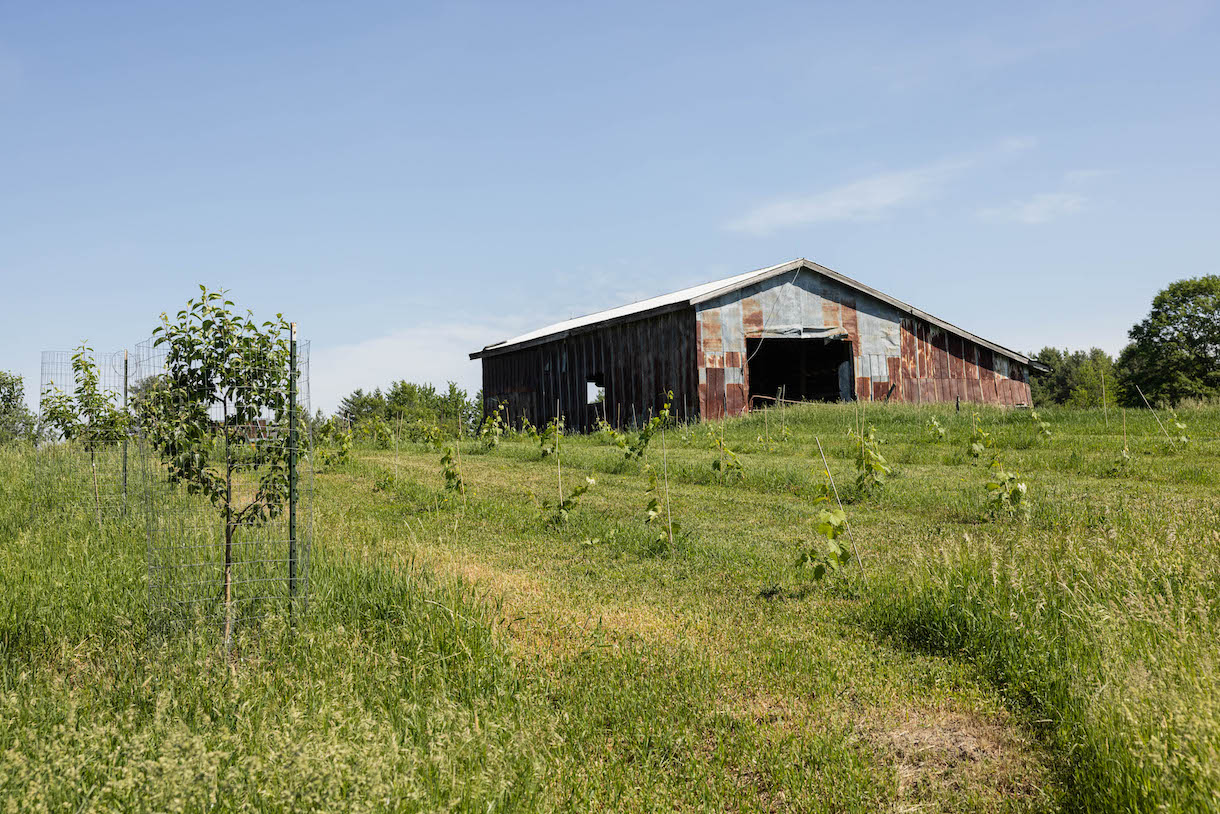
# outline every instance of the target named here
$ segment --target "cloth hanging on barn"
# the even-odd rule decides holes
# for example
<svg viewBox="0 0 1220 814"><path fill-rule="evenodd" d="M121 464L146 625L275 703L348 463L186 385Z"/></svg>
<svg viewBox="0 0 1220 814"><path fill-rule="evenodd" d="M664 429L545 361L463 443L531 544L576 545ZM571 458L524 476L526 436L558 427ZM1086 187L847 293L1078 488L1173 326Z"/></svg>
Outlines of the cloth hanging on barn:
<svg viewBox="0 0 1220 814"><path fill-rule="evenodd" d="M845 328L837 326L831 327L816 327L797 325L779 325L777 326L765 326L761 334L761 338L793 338L804 339L809 338L830 339L847 336L848 332Z"/></svg>

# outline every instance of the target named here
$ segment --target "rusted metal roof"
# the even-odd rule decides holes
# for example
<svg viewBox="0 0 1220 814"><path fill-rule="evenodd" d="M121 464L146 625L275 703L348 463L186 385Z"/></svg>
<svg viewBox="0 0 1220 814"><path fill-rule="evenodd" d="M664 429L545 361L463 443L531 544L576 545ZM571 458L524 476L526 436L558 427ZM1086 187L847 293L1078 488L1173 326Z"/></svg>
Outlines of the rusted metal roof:
<svg viewBox="0 0 1220 814"><path fill-rule="evenodd" d="M828 268L803 258L691 287L634 303L555 323L504 341L486 346L481 350L470 354L470 359L478 359L562 338L592 326L624 321L680 308L694 306L767 279L805 269L820 274L948 331L1019 362L1042 370L1044 366L1025 355L991 342Z"/></svg>

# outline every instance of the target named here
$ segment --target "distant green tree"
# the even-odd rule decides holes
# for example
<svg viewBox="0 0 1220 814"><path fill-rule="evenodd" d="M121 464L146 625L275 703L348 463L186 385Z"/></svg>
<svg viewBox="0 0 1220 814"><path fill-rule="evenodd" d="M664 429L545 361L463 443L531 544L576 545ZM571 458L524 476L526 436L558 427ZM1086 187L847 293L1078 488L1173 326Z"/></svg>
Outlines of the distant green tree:
<svg viewBox="0 0 1220 814"><path fill-rule="evenodd" d="M31 439L34 433L35 418L25 405L23 381L21 377L13 373L0 370L0 445L12 443L16 441Z"/></svg>
<svg viewBox="0 0 1220 814"><path fill-rule="evenodd" d="M1087 358L1076 368L1066 406L1082 408L1100 408L1104 406L1110 407L1118 404L1121 388L1115 375L1115 362L1109 355L1097 348L1092 348Z"/></svg>
<svg viewBox="0 0 1220 814"><path fill-rule="evenodd" d="M1107 405L1115 405L1120 397L1120 384L1116 376L1114 359L1100 348L1093 348L1088 351L1045 347L1030 357L1052 368L1050 373L1030 372L1031 395L1035 406L1066 404L1079 407L1102 407L1103 382Z"/></svg>
<svg viewBox="0 0 1220 814"><path fill-rule="evenodd" d="M375 418L385 418L387 414L387 406L385 397L379 388L367 393L362 389L357 389L341 401L337 412L338 416L354 424L366 419Z"/></svg>
<svg viewBox="0 0 1220 814"><path fill-rule="evenodd" d="M422 422L440 427L448 434L452 435L460 430L463 434L469 434L477 427L482 415L481 403L468 397L466 392L450 380L444 392L439 391L434 385L427 383L420 384L400 380L392 382L384 392L379 388L369 392L357 389L341 401L337 414L357 426L363 421L374 423L380 420L393 430L399 420L405 423Z"/></svg>
<svg viewBox="0 0 1220 814"><path fill-rule="evenodd" d="M1132 406L1142 404L1137 386L1150 401L1174 404L1186 398L1220 399L1220 275L1209 275L1175 282L1156 295L1149 315L1129 331L1130 344L1121 352L1118 362L1119 377L1125 388L1124 402Z"/></svg>

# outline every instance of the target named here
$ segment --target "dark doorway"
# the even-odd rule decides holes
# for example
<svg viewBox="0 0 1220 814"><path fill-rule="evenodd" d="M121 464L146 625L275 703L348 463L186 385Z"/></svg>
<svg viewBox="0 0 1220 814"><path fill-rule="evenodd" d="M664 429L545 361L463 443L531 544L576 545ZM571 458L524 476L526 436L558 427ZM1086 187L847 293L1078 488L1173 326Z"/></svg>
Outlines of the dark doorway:
<svg viewBox="0 0 1220 814"><path fill-rule="evenodd" d="M783 387L786 400L823 401L851 401L854 396L851 343L842 339L800 338L765 338L746 340L750 395L777 397Z"/></svg>

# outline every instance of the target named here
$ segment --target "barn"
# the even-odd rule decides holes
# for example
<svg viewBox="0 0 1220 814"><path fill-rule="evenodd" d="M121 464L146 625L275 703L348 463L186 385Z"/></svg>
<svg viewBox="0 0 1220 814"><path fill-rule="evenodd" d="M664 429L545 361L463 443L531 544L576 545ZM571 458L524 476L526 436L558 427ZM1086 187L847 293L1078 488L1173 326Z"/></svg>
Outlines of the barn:
<svg viewBox="0 0 1220 814"><path fill-rule="evenodd" d="M803 258L543 327L469 354L482 362L484 413L502 404L514 424L524 416L537 425L550 420L558 409L571 429L589 429L602 417L616 426L637 424L662 405L667 390L674 392L673 409L681 419L735 416L779 398L794 401L894 401L918 404L957 401L1016 406L1030 404L1029 370L1042 366L1024 355L970 333L830 269Z"/></svg>

